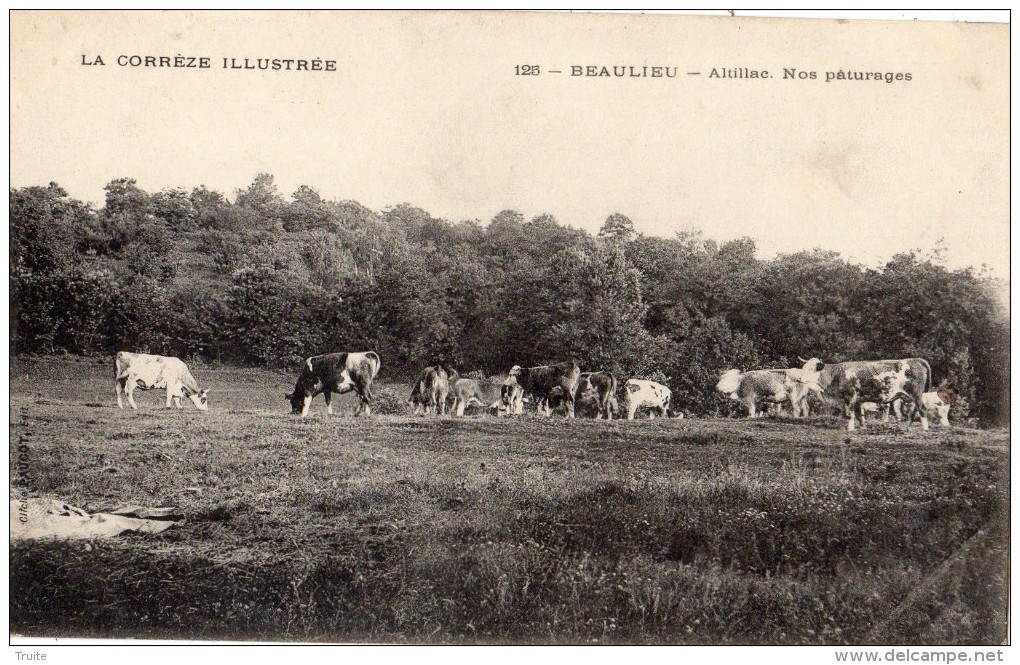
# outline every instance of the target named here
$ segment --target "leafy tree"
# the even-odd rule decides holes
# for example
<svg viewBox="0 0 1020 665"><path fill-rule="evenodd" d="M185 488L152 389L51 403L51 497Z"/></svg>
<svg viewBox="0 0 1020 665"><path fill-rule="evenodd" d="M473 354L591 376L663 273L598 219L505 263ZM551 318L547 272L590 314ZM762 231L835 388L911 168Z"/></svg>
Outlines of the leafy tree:
<svg viewBox="0 0 1020 665"><path fill-rule="evenodd" d="M527 244L524 226L524 216L519 212L507 209L500 212L490 221L486 229L486 236L485 241L487 253L498 259L509 259L519 257Z"/></svg>
<svg viewBox="0 0 1020 665"><path fill-rule="evenodd" d="M198 229L198 211L191 197L182 189L164 189L151 196L148 208L152 215L175 233L189 232Z"/></svg>
<svg viewBox="0 0 1020 665"><path fill-rule="evenodd" d="M248 229L255 230L278 232L283 230L283 212L286 205L279 196L273 175L265 173L259 173L248 188L236 190L235 206L251 213L247 218L250 224Z"/></svg>
<svg viewBox="0 0 1020 665"><path fill-rule="evenodd" d="M293 202L282 207L281 212L282 227L289 232L328 228L330 224L330 211L316 190L303 184L292 194Z"/></svg>
<svg viewBox="0 0 1020 665"><path fill-rule="evenodd" d="M407 241L419 245L429 246L436 249L443 247L453 237L449 232L449 226L444 220L433 217L422 209L405 203L383 211L383 220L388 226L402 231Z"/></svg>
<svg viewBox="0 0 1020 665"><path fill-rule="evenodd" d="M438 262L433 252L420 251L395 256L378 275L378 291L386 296L379 308L386 330L385 346L392 364L403 369L410 370L451 357L456 341L450 334L445 305L445 280L432 268Z"/></svg>
<svg viewBox="0 0 1020 665"><path fill-rule="evenodd" d="M231 318L226 324L225 331L232 339L245 341L243 348L236 351L246 361L271 366L297 364L307 351L307 330L310 323L307 310L302 307L302 292L280 274L265 264L238 269L232 276L226 299Z"/></svg>
<svg viewBox="0 0 1020 665"><path fill-rule="evenodd" d="M607 218L597 236L604 239L621 242L629 242L634 239L637 235L632 221L625 215L618 213L614 213Z"/></svg>
<svg viewBox="0 0 1020 665"><path fill-rule="evenodd" d="M765 267L752 300L760 305L753 309L747 308L745 317L764 353L774 357L818 357L827 362L839 362L852 359L868 359L868 341L859 334L862 318L868 315L866 309L861 307L861 293L869 278L860 267L849 264L833 252L815 250L778 257Z"/></svg>
<svg viewBox="0 0 1020 665"><path fill-rule="evenodd" d="M312 282L320 288L340 291L359 277L357 262L353 253L337 234L321 230L317 230L310 233L303 243L301 250L302 256L308 268Z"/></svg>
<svg viewBox="0 0 1020 665"><path fill-rule="evenodd" d="M560 296L550 336L546 341L549 348L563 357L575 358L585 367L627 372L635 367L649 336L641 324L646 309L641 296L640 273L629 265L623 250L615 245L589 242L586 246L562 251L554 262L550 275L550 284Z"/></svg>
<svg viewBox="0 0 1020 665"><path fill-rule="evenodd" d="M88 206L67 196L67 192L56 183L51 182L47 187L30 187L10 190L10 268L12 275L21 272L51 271L69 262L79 261L75 246L82 229L90 225L96 212Z"/></svg>
<svg viewBox="0 0 1020 665"><path fill-rule="evenodd" d="M104 187L106 193L105 200L105 210L107 214L112 215L124 214L136 219L142 217L148 212L149 200L149 195L138 187L135 179L124 177L112 181Z"/></svg>

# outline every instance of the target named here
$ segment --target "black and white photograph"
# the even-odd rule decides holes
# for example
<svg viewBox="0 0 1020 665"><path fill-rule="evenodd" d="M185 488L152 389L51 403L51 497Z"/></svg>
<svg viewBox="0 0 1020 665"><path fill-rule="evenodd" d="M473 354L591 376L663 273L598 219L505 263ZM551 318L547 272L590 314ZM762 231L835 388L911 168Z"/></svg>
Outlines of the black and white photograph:
<svg viewBox="0 0 1020 665"><path fill-rule="evenodd" d="M14 660L75 659L83 645L105 645L136 661L148 645L699 646L697 663L735 646L745 658L779 646L792 662L1002 661L1010 643L1010 12L877 12L796 18L730 12L21 10L10 10L9 245L9 654ZM642 650L676 662L691 649ZM333 662L341 652L305 650Z"/></svg>

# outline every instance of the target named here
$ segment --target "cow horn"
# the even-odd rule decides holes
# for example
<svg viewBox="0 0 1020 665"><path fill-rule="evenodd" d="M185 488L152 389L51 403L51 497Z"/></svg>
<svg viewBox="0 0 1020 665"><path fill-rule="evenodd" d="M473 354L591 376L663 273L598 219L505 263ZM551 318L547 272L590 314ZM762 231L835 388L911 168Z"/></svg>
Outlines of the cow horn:
<svg viewBox="0 0 1020 665"><path fill-rule="evenodd" d="M803 363L805 363L809 361L799 356L797 356L799 361Z"/></svg>

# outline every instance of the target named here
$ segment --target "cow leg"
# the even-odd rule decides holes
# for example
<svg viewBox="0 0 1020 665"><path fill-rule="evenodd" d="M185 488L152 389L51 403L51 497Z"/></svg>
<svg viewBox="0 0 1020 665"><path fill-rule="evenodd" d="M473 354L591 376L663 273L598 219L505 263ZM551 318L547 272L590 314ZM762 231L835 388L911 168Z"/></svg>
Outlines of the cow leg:
<svg viewBox="0 0 1020 665"><path fill-rule="evenodd" d="M466 404L464 400L458 397L456 397L454 401L454 414L459 417L463 417Z"/></svg>
<svg viewBox="0 0 1020 665"><path fill-rule="evenodd" d="M633 420L637 408L637 404L628 404L627 411L627 420Z"/></svg>
<svg viewBox="0 0 1020 665"><path fill-rule="evenodd" d="M567 405L567 418L575 418L575 404L574 400L572 396L568 395L566 399Z"/></svg>
<svg viewBox="0 0 1020 665"><path fill-rule="evenodd" d="M757 417L757 405L753 400L746 403L746 406L748 410L748 418L752 419Z"/></svg>
<svg viewBox="0 0 1020 665"><path fill-rule="evenodd" d="M304 398L301 416L303 418L307 416L309 412L310 407L313 397L312 395L306 395Z"/></svg>
<svg viewBox="0 0 1020 665"><path fill-rule="evenodd" d="M323 393L324 399L326 406L327 414L333 415L333 409L331 404L332 396L332 392L324 389Z"/></svg>
<svg viewBox="0 0 1020 665"><path fill-rule="evenodd" d="M359 390L358 395L361 402L359 410L360 415L370 416L371 412L370 403L371 399L371 395ZM428 412L428 407L426 404L426 415Z"/></svg>
<svg viewBox="0 0 1020 665"><path fill-rule="evenodd" d="M133 398L133 393L136 386L133 381L125 385L128 402L133 409L137 410L137 406Z"/></svg>
<svg viewBox="0 0 1020 665"><path fill-rule="evenodd" d="M362 402L362 411L365 416L371 416L371 409L370 404L373 399L370 384L366 381L360 380L358 381L357 390L358 394Z"/></svg>
<svg viewBox="0 0 1020 665"><path fill-rule="evenodd" d="M863 402L857 401L851 409L850 416L851 421L854 422L858 419L860 422L860 426L863 430L867 427L865 416L863 409Z"/></svg>
<svg viewBox="0 0 1020 665"><path fill-rule="evenodd" d="M929 427L928 415L927 410L921 398L917 397L914 401L914 405L920 415L921 427L922 431L928 431Z"/></svg>
<svg viewBox="0 0 1020 665"><path fill-rule="evenodd" d="M127 380L123 381L118 378L115 381L115 392L117 398L118 408L123 409L122 394L123 391Z"/></svg>

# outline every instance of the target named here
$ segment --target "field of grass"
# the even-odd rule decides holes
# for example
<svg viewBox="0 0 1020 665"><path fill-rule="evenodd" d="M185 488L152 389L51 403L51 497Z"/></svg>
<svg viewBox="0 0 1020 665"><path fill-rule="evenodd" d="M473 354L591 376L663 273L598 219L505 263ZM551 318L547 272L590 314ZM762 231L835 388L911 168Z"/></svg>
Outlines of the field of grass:
<svg viewBox="0 0 1020 665"><path fill-rule="evenodd" d="M306 420L291 416L283 394L293 389L293 376L257 370L193 368L202 386L212 388L210 412L164 410L162 393L136 393L139 411L116 409L110 360L12 358L12 448L20 439L30 447L27 486L31 495L53 496L96 513L122 503L179 506L187 521L160 534L91 542L31 542L11 546L10 627L15 635L434 643L886 644L997 644L1006 640L1009 432L954 428L921 434L918 427L878 424L848 436L836 419L603 421L479 416L465 419L412 417L403 412L406 386L381 384L377 417L352 418L353 400L342 400L344 415L327 416L320 397Z"/></svg>

